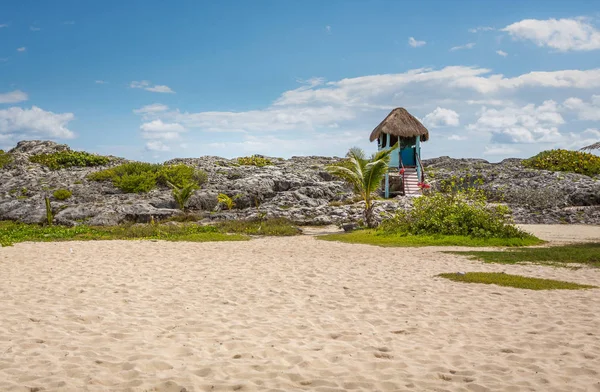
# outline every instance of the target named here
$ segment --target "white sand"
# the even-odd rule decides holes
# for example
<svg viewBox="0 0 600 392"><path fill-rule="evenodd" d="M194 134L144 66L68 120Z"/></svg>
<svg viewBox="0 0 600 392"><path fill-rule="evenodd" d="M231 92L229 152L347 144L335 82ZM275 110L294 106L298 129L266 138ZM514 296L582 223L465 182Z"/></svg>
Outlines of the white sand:
<svg viewBox="0 0 600 392"><path fill-rule="evenodd" d="M0 249L0 391L110 391L295 391L600 391L600 289L579 291L530 291L495 286L457 283L434 277L437 273L461 271L500 271L600 285L600 271L588 269L574 270L537 266L488 265L427 249L386 248L325 242L305 236L292 238L265 238L244 243L82 242L39 244L28 243Z"/></svg>

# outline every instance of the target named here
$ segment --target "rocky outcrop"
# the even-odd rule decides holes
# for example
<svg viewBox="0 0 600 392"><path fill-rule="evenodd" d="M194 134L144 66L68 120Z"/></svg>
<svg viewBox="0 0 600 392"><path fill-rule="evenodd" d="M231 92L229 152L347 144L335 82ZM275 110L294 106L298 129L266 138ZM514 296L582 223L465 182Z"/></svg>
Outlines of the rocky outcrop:
<svg viewBox="0 0 600 392"><path fill-rule="evenodd" d="M423 161L427 178L434 190L453 182L458 186L475 185L485 190L489 201L508 204L512 208L515 221L521 223L577 223L600 224L600 176L591 177L580 174L531 169L525 168L519 159L506 159L498 163L493 163L480 159L452 159L447 156Z"/></svg>
<svg viewBox="0 0 600 392"><path fill-rule="evenodd" d="M299 224L313 225L340 224L362 220L363 204L354 202L351 188L331 176L325 169L326 165L339 161L339 158L315 157L270 158L274 165L262 167L238 165L236 160L207 156L198 158L170 160L167 164L183 163L205 171L209 180L191 197L189 209L203 220L236 219L248 219L260 217L286 217ZM44 196L57 189L69 189L74 195L64 202L51 198L56 223L71 225L84 223L96 225L112 225L127 222L148 222L152 219L159 220L180 214L168 188L157 188L146 194L125 194L109 183L88 181L87 174L124 162L121 158L112 157L111 162L105 167L52 170L29 161L29 156L66 150L68 146L45 141L23 141L10 151L14 161L0 170L0 218L33 223L45 220ZM442 157L424 161L428 180L434 189L440 187L444 180L455 178L466 178L465 183L481 182L493 202L506 202L513 208L515 221L526 223L600 223L600 179L569 173L558 173L525 169L517 158L495 164L476 159L456 159ZM374 214L378 220L400 209L411 208L412 198L399 197L395 199L379 201ZM219 192L235 199L235 207L231 210L224 210L216 203Z"/></svg>

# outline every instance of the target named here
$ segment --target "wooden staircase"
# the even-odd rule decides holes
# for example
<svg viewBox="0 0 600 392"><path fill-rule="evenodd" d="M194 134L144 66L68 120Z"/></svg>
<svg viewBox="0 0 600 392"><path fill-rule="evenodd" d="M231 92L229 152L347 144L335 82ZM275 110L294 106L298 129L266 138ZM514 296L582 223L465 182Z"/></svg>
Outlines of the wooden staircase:
<svg viewBox="0 0 600 392"><path fill-rule="evenodd" d="M416 167L404 167L403 182L404 180L404 194L408 196L418 196L422 195L422 189L418 185L420 182L417 173Z"/></svg>

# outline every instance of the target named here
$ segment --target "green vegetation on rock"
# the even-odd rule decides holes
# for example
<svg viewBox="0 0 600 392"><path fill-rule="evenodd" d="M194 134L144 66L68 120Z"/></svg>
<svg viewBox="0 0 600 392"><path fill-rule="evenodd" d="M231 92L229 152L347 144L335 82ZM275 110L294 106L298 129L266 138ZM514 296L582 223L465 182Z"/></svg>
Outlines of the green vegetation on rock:
<svg viewBox="0 0 600 392"><path fill-rule="evenodd" d="M261 167L269 165L272 165L272 161L270 159L263 157L255 155L248 157L241 157L237 158L237 163L240 165L254 166Z"/></svg>
<svg viewBox="0 0 600 392"><path fill-rule="evenodd" d="M11 154L7 153L2 150L0 150L0 169L2 169L7 165L12 162L13 158L12 158Z"/></svg>
<svg viewBox="0 0 600 392"><path fill-rule="evenodd" d="M62 200L61 201L69 199L72 195L72 192L66 189L59 189L53 192L53 197L58 200Z"/></svg>
<svg viewBox="0 0 600 392"><path fill-rule="evenodd" d="M591 267L600 268L600 242L593 242L550 247L517 249L506 251L460 251L446 252L451 254L463 255L473 259L478 259L488 263L516 264L521 263L529 263L540 264L565 267L571 264L582 264Z"/></svg>
<svg viewBox="0 0 600 392"><path fill-rule="evenodd" d="M457 282L491 284L502 286L534 290L553 290L562 289L571 290L597 288L595 286L585 285L569 282L546 279L535 278L509 274L492 272L468 272L464 274L450 273L439 274L438 276Z"/></svg>
<svg viewBox="0 0 600 392"><path fill-rule="evenodd" d="M523 165L529 168L555 171L572 172L592 176L600 174L600 157L596 155L579 151L575 151L559 149L542 152L533 157L523 161Z"/></svg>
<svg viewBox="0 0 600 392"><path fill-rule="evenodd" d="M92 154L86 152L72 151L68 150L53 153L34 155L29 158L31 162L43 165L53 170L72 167L90 167L106 165L110 161L109 157Z"/></svg>
<svg viewBox="0 0 600 392"><path fill-rule="evenodd" d="M207 181L207 174L201 170L182 164L176 165L165 165L137 162L128 162L115 167L103 170L89 174L87 178L93 181L112 181L114 186L126 193L146 193L153 189L158 185L162 186L166 186L170 183L180 188L182 188L188 184L195 184L199 186Z"/></svg>

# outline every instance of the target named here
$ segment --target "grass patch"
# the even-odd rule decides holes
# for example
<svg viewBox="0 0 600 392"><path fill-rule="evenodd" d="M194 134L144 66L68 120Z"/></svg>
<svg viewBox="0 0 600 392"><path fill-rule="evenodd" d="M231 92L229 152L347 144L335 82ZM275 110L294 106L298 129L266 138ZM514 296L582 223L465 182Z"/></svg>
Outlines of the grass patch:
<svg viewBox="0 0 600 392"><path fill-rule="evenodd" d="M533 248L519 249L507 251L461 251L445 252L448 253L467 256L473 259L478 259L488 263L515 264L527 262L530 263L560 266L568 266L568 264L582 264L596 268L600 268L600 242L595 243L585 243L551 247L545 248Z"/></svg>
<svg viewBox="0 0 600 392"><path fill-rule="evenodd" d="M110 227L95 227L82 225L74 227L33 225L8 221L0 221L0 246L9 246L15 243L28 241L37 242L72 241L101 240L159 240L196 242L219 241L232 241L249 240L247 236L236 234L231 235L224 233L214 226L184 225L179 226L163 225L126 225Z"/></svg>
<svg viewBox="0 0 600 392"><path fill-rule="evenodd" d="M533 236L522 238L496 238L474 237L455 235L418 235L386 233L378 230L358 230L350 233L331 234L316 237L323 240L373 245L387 247L408 247L431 246L457 246L480 247L511 247L535 245L544 242Z"/></svg>
<svg viewBox="0 0 600 392"><path fill-rule="evenodd" d="M491 284L502 286L510 287L533 290L571 290L597 288L595 286L587 285L583 285L575 283L548 279L542 279L502 273L488 272L469 272L465 274L449 273L440 274L439 276L457 282Z"/></svg>
<svg viewBox="0 0 600 392"><path fill-rule="evenodd" d="M291 236L301 234L300 229L289 220L282 218L271 218L273 219L248 221L236 221L230 220L217 223L217 227L224 232L251 235L284 236Z"/></svg>

